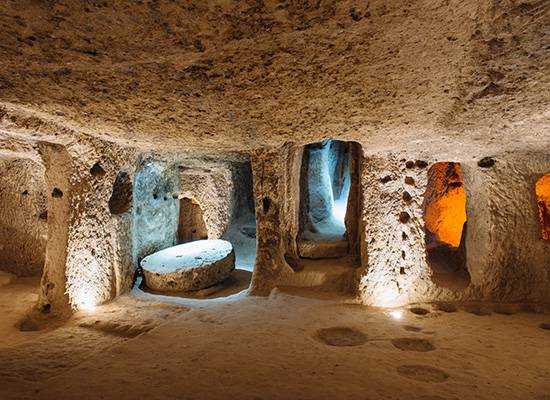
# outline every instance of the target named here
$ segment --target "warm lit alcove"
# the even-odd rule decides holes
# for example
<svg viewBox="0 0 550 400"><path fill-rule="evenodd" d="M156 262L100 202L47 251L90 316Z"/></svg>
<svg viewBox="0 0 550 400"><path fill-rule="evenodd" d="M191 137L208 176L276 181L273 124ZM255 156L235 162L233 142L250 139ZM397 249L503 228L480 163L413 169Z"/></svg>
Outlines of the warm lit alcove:
<svg viewBox="0 0 550 400"><path fill-rule="evenodd" d="M180 200L178 231L178 243L184 243L197 240L206 239L208 238L208 232L203 216L203 212L197 200L185 197Z"/></svg>
<svg viewBox="0 0 550 400"><path fill-rule="evenodd" d="M539 211L539 219L541 226L541 233L542 239L546 240L550 240L550 173L540 178L536 183L536 191L537 203Z"/></svg>
<svg viewBox="0 0 550 400"><path fill-rule="evenodd" d="M466 213L466 193L462 179L462 171L459 163L449 162L437 162L428 170L428 179L423 206L425 229L427 260L432 272L432 279L440 286L455 289L463 289L469 285L470 277L466 265L466 254L465 243L467 218Z"/></svg>

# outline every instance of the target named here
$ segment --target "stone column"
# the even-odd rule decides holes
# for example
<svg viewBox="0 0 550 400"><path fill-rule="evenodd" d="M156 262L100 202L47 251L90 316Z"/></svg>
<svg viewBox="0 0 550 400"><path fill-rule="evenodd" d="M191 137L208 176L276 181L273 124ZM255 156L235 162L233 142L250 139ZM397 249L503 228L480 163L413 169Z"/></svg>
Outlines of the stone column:
<svg viewBox="0 0 550 400"><path fill-rule="evenodd" d="M425 255L424 225L423 220L422 205L426 182L426 168L415 166L407 168L406 161L393 154L378 156L370 156L366 158L362 170L361 186L363 191L365 227L366 250L368 254L368 267L360 282L360 296L363 303L376 306L393 307L425 299L433 289Z"/></svg>
<svg viewBox="0 0 550 400"><path fill-rule="evenodd" d="M46 167L46 184L48 196L48 239L44 271L38 305L40 313L61 316L69 314L74 309L91 308L130 290L133 279L132 252L132 243L130 239L130 228L131 218L129 209L117 213L111 212L112 204L113 186L121 168L129 168L131 174L135 157L132 151L122 150L111 143L73 143L67 144L40 142L39 148Z"/></svg>
<svg viewBox="0 0 550 400"><path fill-rule="evenodd" d="M279 149L256 150L252 155L253 186L256 208L256 216L257 248L256 261L251 288L251 294L266 295L271 291L284 269L290 269L284 259L285 245L284 237L287 230L284 209L285 196L284 177L286 173L286 164L283 150Z"/></svg>
<svg viewBox="0 0 550 400"><path fill-rule="evenodd" d="M41 282L41 290L39 295L38 308L42 313L63 316L70 312L70 303L66 288L67 279L66 274L67 252L69 234L70 208L72 197L69 179L72 168L72 160L64 145L44 142L40 142L38 147L45 164L45 175L48 210L48 238L43 275Z"/></svg>

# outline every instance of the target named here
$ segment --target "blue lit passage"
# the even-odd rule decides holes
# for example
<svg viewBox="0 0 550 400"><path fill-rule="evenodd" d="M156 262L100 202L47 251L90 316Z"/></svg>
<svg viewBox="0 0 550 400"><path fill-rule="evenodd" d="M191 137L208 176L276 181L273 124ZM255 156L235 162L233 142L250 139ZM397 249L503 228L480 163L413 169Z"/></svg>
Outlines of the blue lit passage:
<svg viewBox="0 0 550 400"><path fill-rule="evenodd" d="M350 185L350 158L349 144L345 142L332 140L328 140L306 146L303 165L307 178L304 182L308 188L302 188L302 206L306 208L305 222L303 226L302 239L312 241L343 241L346 230L345 221Z"/></svg>

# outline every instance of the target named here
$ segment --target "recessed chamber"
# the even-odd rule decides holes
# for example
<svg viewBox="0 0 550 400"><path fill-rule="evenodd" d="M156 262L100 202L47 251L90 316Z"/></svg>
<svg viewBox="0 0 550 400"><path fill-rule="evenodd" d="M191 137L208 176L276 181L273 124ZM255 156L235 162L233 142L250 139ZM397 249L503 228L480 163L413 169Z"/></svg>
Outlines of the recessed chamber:
<svg viewBox="0 0 550 400"><path fill-rule="evenodd" d="M536 194L537 202L539 213L539 219L541 227L541 236L543 240L550 240L550 173L540 178L536 183Z"/></svg>
<svg viewBox="0 0 550 400"><path fill-rule="evenodd" d="M178 229L178 243L184 243L197 240L206 239L208 238L208 231L204 220L203 213L198 201L192 198L182 198L180 201L179 220Z"/></svg>
<svg viewBox="0 0 550 400"><path fill-rule="evenodd" d="M333 140L328 140L312 144L306 146L303 154L300 181L299 228L300 226L298 245L299 255L304 258L337 258L346 256L349 251L349 240L348 227L346 223L346 215L349 205L349 195L352 184L350 154L350 144L346 142Z"/></svg>
<svg viewBox="0 0 550 400"><path fill-rule="evenodd" d="M449 162L435 163L428 171L428 180L423 205L427 261L431 269L433 281L440 286L452 289L463 289L469 285L470 279L466 264L466 251L465 244L467 220L466 209L466 193L462 177L462 171L459 163Z"/></svg>

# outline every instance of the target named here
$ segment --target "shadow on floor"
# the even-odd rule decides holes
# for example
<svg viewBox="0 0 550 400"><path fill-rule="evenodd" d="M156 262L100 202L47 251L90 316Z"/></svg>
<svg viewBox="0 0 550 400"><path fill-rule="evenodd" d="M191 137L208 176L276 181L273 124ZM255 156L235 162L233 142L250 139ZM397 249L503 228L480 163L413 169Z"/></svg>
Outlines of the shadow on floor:
<svg viewBox="0 0 550 400"><path fill-rule="evenodd" d="M203 289L197 291L183 292L156 291L149 288L145 285L145 281L142 282L139 288L145 292L158 295L197 299L212 299L226 297L240 292L247 289L250 285L252 276L252 272L240 269L235 269L228 279L219 284Z"/></svg>

